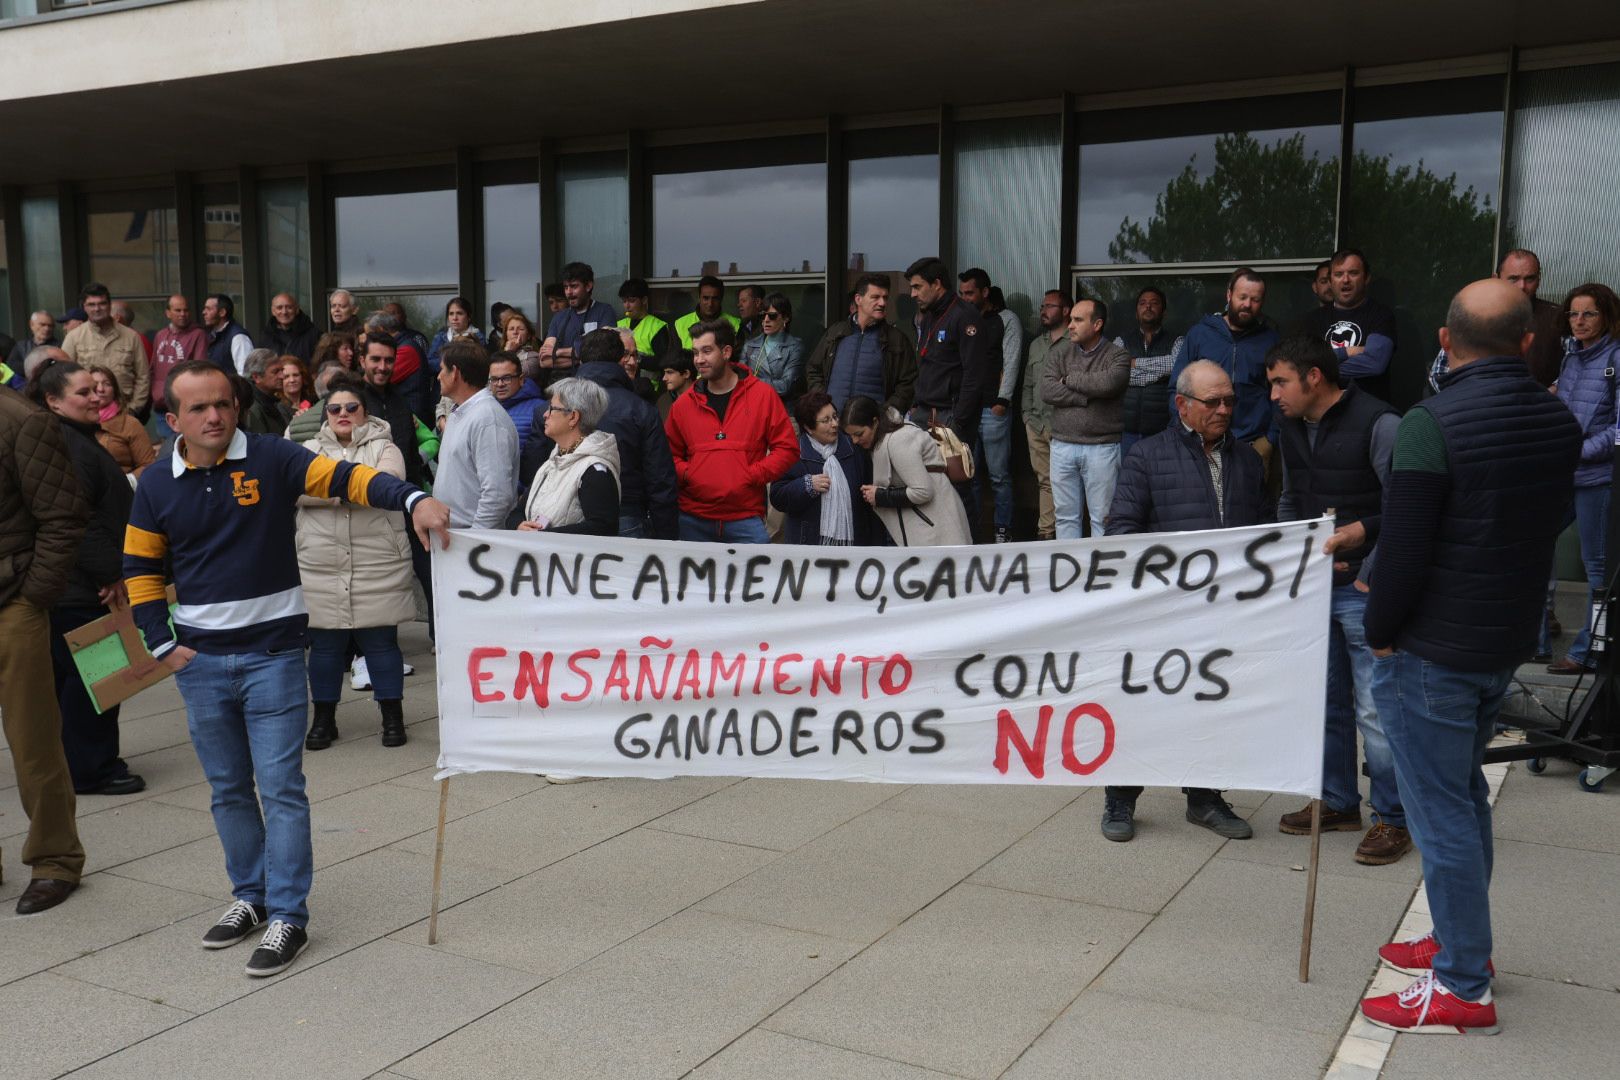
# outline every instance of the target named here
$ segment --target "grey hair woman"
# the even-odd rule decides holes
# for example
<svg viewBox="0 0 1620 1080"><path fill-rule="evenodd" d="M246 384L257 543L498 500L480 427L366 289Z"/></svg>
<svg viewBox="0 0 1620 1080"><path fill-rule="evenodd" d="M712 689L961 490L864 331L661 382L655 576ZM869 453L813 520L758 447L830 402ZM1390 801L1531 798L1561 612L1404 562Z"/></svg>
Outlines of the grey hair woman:
<svg viewBox="0 0 1620 1080"><path fill-rule="evenodd" d="M556 447L536 473L527 498L520 530L615 536L619 534L619 456L615 436L595 429L608 408L608 393L598 384L582 378L563 378L548 388L549 402L545 409L544 433Z"/></svg>

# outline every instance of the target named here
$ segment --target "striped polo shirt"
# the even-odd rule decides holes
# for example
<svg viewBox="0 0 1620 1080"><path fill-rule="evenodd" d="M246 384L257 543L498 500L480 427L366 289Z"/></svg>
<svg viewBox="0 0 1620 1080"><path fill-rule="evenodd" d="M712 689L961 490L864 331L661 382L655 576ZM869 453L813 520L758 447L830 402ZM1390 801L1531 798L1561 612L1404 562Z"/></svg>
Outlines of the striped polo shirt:
<svg viewBox="0 0 1620 1080"><path fill-rule="evenodd" d="M221 459L209 468L188 464L178 439L172 457L156 462L140 476L125 539L123 568L135 620L152 655L160 658L179 644L203 653L224 654L302 647L308 621L299 575L295 538L295 508L298 497L341 498L357 505L408 511L423 495L417 488L362 464L330 460L284 438L237 431ZM170 565L177 598L171 634L165 588L165 558Z"/></svg>

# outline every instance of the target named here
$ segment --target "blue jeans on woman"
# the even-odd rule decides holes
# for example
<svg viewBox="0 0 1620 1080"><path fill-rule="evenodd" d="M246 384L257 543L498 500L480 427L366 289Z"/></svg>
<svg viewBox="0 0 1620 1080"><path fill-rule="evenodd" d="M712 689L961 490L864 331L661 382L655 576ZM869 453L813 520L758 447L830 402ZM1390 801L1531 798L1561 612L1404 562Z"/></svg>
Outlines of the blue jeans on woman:
<svg viewBox="0 0 1620 1080"><path fill-rule="evenodd" d="M302 766L303 744L309 716L304 651L294 649L271 652L197 655L176 674L176 682L187 709L188 728L198 758L212 789L211 808L235 899L266 907L270 918L305 928L308 921L307 900L313 873L310 815Z"/></svg>
<svg viewBox="0 0 1620 1080"><path fill-rule="evenodd" d="M1582 561L1589 587L1583 628L1574 639L1568 651L1568 659L1590 668L1591 622L1593 604L1605 585L1606 526L1609 512L1610 485L1593 486L1575 488L1573 508L1569 517L1577 526ZM1542 621L1538 652L1551 653L1551 641L1545 612ZM1566 518L1564 528L1570 523Z"/></svg>
<svg viewBox="0 0 1620 1080"><path fill-rule="evenodd" d="M1386 729L1412 838L1423 856L1424 885L1440 951L1433 960L1434 974L1450 992L1472 1002L1482 998L1490 983L1488 966L1492 948L1488 893L1493 867L1493 838L1488 785L1482 769L1484 751L1493 736L1500 705L1515 669L1511 667L1491 672L1472 672L1446 667L1402 651L1374 660L1374 695Z"/></svg>
<svg viewBox="0 0 1620 1080"><path fill-rule="evenodd" d="M397 627L390 625L352 629L310 629L309 678L312 700L323 703L340 701L343 675L348 666L347 645L352 637L366 661L375 701L403 699L403 657L398 642Z"/></svg>

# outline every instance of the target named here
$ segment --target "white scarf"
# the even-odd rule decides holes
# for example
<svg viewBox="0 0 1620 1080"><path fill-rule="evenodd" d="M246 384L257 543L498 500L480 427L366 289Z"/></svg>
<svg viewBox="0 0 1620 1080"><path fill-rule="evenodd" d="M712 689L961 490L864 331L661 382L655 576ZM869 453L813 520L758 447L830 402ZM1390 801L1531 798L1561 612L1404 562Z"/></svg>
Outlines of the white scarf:
<svg viewBox="0 0 1620 1080"><path fill-rule="evenodd" d="M843 470L836 456L838 443L824 444L811 437L809 443L824 459L823 475L829 478L831 486L820 498L820 532L822 545L848 546L853 543L853 522L851 493Z"/></svg>

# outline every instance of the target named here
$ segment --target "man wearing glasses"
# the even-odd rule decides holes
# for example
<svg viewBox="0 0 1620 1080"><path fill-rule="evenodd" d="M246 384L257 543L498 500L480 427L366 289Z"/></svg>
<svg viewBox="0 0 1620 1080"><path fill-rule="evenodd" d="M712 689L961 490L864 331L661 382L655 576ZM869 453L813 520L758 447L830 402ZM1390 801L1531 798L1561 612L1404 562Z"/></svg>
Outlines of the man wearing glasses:
<svg viewBox="0 0 1620 1080"><path fill-rule="evenodd" d="M1175 400L1179 421L1166 429L1138 441L1126 456L1106 521L1107 535L1211 529L1259 524L1273 519L1264 484L1265 469L1257 453L1248 445L1229 436L1236 399L1231 380L1220 366L1206 360L1186 365L1177 380ZM1234 813L1217 790L1184 787L1187 798L1186 819L1231 840L1252 838L1252 826ZM1135 836L1134 810L1141 787L1108 786L1101 828L1103 837L1125 843Z"/></svg>
<svg viewBox="0 0 1620 1080"><path fill-rule="evenodd" d="M1384 489L1388 481L1399 416L1387 405L1342 375L1337 351L1316 336L1298 336L1279 343L1265 358L1271 393L1283 416L1279 427L1285 483L1278 513L1279 520L1312 519L1332 509L1336 528L1323 549L1334 556L1326 704L1321 827L1323 831L1359 831L1363 826L1357 782L1357 729L1364 745L1374 822L1355 851L1355 861L1371 866L1397 862L1411 846L1390 748L1373 697L1374 658L1362 626L1368 599L1365 583L1379 534ZM1311 831L1310 806L1283 816L1278 826L1283 833L1306 835Z"/></svg>

